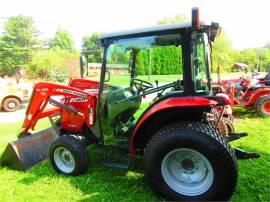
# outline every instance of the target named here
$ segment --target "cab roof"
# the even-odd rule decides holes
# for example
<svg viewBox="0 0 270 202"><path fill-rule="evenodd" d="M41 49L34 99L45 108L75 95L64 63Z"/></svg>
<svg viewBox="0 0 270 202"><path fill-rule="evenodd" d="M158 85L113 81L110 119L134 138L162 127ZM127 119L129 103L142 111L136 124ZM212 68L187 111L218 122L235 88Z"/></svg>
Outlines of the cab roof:
<svg viewBox="0 0 270 202"><path fill-rule="evenodd" d="M157 32L168 31L174 30L181 29L191 28L192 26L191 22L185 22L183 23L178 23L162 25L153 26L142 28L135 29L123 31L107 33L103 34L100 39L101 40L112 38L125 37L125 36L136 35L151 33Z"/></svg>

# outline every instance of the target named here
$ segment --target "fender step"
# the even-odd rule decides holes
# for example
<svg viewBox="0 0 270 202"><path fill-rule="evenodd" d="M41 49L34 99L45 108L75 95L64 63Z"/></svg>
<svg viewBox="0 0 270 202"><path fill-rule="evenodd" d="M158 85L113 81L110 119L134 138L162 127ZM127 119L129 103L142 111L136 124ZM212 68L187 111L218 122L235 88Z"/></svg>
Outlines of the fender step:
<svg viewBox="0 0 270 202"><path fill-rule="evenodd" d="M260 154L256 152L249 152L242 149L236 148L235 149L235 154L237 158L237 159L241 159L245 160L246 159L259 158L260 156Z"/></svg>
<svg viewBox="0 0 270 202"><path fill-rule="evenodd" d="M106 167L114 168L119 169L129 169L130 165L130 161L131 157L130 156L129 151L127 148L123 148L115 146L111 146L107 145L105 148L104 160L103 165Z"/></svg>
<svg viewBox="0 0 270 202"><path fill-rule="evenodd" d="M238 133L233 132L229 133L227 140L229 141L227 142L229 142L240 139L240 138L248 136L248 133L246 132Z"/></svg>

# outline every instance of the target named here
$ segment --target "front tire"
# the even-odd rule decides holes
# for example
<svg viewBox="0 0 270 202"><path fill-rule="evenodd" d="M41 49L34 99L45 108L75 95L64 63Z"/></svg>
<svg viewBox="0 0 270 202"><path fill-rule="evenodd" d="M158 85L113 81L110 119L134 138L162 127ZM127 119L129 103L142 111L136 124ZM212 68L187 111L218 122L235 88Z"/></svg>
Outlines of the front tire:
<svg viewBox="0 0 270 202"><path fill-rule="evenodd" d="M255 106L257 113L263 116L270 116L270 95L266 95L262 96L256 101Z"/></svg>
<svg viewBox="0 0 270 202"><path fill-rule="evenodd" d="M89 160L87 151L86 147L82 141L74 136L65 135L60 137L51 145L50 152L50 160L54 169L58 172L66 175L70 175L75 176L80 175L86 172L88 168L89 164Z"/></svg>
<svg viewBox="0 0 270 202"><path fill-rule="evenodd" d="M192 122L188 123L177 123L169 125L156 132L147 145L144 157L144 171L150 185L154 191L169 200L199 201L202 200L223 201L229 199L235 190L238 175L236 158L234 152L225 139L214 129L209 125L204 124L197 122Z"/></svg>

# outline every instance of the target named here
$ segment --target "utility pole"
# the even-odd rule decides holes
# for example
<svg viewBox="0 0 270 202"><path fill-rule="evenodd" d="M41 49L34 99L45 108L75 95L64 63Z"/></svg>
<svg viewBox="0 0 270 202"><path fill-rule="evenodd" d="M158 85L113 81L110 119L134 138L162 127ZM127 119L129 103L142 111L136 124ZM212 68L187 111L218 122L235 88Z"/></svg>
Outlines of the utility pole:
<svg viewBox="0 0 270 202"><path fill-rule="evenodd" d="M260 71L259 67L260 59L260 48L258 48L257 55L257 61L256 72L259 72Z"/></svg>

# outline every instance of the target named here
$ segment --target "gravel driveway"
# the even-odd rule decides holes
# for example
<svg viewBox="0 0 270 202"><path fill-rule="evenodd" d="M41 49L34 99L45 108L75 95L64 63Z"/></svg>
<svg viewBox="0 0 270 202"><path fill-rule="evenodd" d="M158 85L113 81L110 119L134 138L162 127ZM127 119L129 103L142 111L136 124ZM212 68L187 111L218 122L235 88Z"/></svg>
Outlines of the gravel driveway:
<svg viewBox="0 0 270 202"><path fill-rule="evenodd" d="M25 117L25 113L27 108L28 103L23 103L20 108L20 109L15 112L8 112L0 111L0 124L5 123L7 123L19 121L23 121Z"/></svg>

